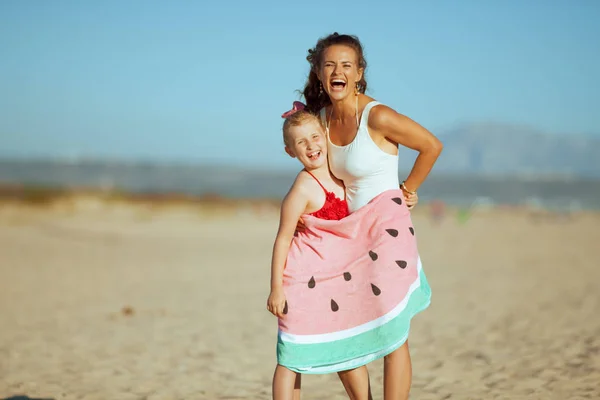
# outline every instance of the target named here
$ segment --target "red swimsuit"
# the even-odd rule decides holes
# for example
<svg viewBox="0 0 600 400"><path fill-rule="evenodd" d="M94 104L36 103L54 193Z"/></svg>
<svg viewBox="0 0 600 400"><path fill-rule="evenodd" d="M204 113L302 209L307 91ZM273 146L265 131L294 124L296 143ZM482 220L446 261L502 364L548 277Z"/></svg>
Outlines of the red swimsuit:
<svg viewBox="0 0 600 400"><path fill-rule="evenodd" d="M319 210L309 214L310 215L321 219L332 220L339 220L349 215L350 214L347 202L345 199L343 200L339 198L332 192L327 191L317 178L311 173L307 171L317 182L321 187L324 191L326 197L324 205Z"/></svg>

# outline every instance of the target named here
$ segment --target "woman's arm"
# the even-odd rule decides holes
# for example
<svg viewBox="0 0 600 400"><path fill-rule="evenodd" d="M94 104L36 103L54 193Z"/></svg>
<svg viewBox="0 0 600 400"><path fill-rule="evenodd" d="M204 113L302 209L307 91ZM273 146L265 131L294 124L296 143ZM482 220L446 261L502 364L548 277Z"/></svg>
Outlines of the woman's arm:
<svg viewBox="0 0 600 400"><path fill-rule="evenodd" d="M405 187L410 191L416 191L424 181L428 175L441 152L443 147L442 143L431 133L419 124L407 117L384 105L372 108L369 118L369 127L370 131L391 141L419 152L412 169L405 181Z"/></svg>
<svg viewBox="0 0 600 400"><path fill-rule="evenodd" d="M275 315L282 317L285 302L285 297L283 293L283 272L290 246L298 221L307 208L308 202L308 198L300 182L296 181L282 202L279 227L273 248L271 267L271 294L268 301L267 308Z"/></svg>

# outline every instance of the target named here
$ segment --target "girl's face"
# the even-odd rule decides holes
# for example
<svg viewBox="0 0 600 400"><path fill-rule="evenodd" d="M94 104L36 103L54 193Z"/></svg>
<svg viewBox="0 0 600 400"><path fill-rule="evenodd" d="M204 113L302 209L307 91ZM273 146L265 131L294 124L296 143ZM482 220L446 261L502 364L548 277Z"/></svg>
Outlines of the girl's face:
<svg viewBox="0 0 600 400"><path fill-rule="evenodd" d="M363 69L359 67L357 54L353 48L345 45L332 45L325 49L323 55L323 61L317 74L322 84L324 90L328 95L332 101L337 100L342 100L350 95L354 95L356 84L362 79Z"/></svg>
<svg viewBox="0 0 600 400"><path fill-rule="evenodd" d="M297 158L307 169L311 170L319 168L327 163L327 144L325 140L325 133L323 127L316 120L310 120L298 126L291 126L288 131L288 143L285 148L286 152L292 157Z"/></svg>

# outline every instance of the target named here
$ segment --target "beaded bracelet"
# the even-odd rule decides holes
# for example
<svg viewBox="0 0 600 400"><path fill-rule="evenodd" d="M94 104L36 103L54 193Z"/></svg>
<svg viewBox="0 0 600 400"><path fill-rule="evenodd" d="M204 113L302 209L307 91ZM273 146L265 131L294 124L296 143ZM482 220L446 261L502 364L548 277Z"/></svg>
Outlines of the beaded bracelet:
<svg viewBox="0 0 600 400"><path fill-rule="evenodd" d="M416 191L412 191L408 190L408 189L405 185L405 181L403 181L400 186L403 190L412 195L414 195L418 192Z"/></svg>

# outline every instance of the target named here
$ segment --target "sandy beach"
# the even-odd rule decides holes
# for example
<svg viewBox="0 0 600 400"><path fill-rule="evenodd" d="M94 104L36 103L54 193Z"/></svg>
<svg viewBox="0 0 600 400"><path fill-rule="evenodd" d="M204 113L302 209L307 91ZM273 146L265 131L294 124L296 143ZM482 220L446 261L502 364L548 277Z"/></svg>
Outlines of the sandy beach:
<svg viewBox="0 0 600 400"><path fill-rule="evenodd" d="M264 308L268 296L271 248L278 222L277 210L271 207L224 207L182 203L164 204L101 200L91 197L38 206L7 202L0 205L0 399L21 395L48 399L117 400L269 399L271 379L275 361L276 321ZM475 210L466 223L459 223L452 209L440 224L432 222L425 204L413 212L421 256L433 293L431 307L414 319L409 340L414 368L412 399L599 399L600 395L600 266L597 249L600 238L600 214L585 211L564 217L548 214L533 216L530 211L505 209ZM336 375L303 377L304 399L343 399L347 397ZM382 399L382 360L369 364L374 398Z"/></svg>

